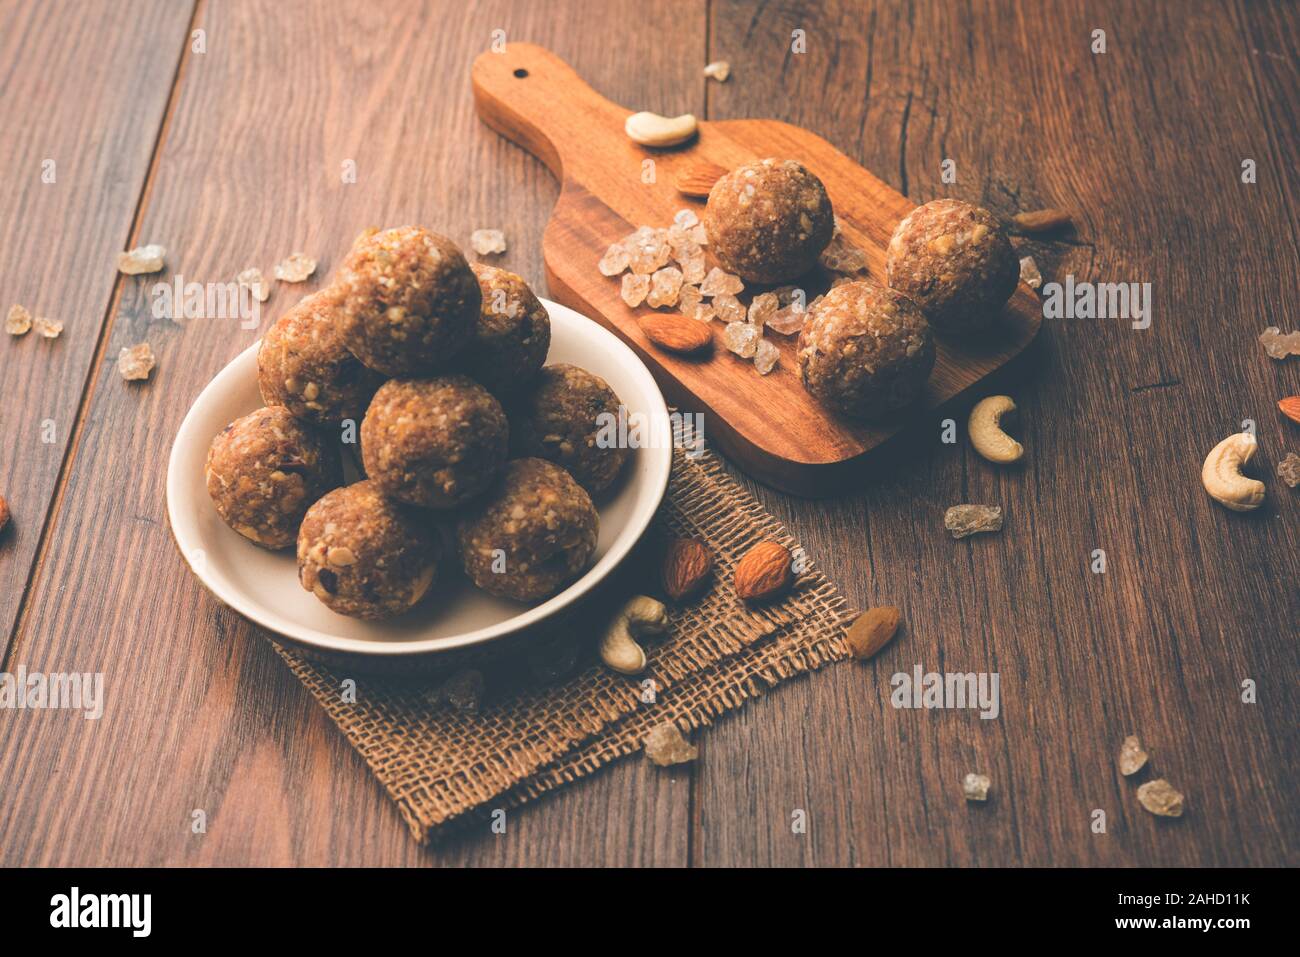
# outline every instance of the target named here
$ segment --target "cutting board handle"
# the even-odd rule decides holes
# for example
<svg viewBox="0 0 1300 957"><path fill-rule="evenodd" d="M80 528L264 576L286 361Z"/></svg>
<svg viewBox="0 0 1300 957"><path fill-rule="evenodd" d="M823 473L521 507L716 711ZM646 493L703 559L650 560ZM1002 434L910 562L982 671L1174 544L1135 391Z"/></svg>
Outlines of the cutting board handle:
<svg viewBox="0 0 1300 957"><path fill-rule="evenodd" d="M621 129L630 111L599 95L564 61L545 48L533 44L509 42L501 52L488 51L479 55L472 64L471 79L476 109L482 121L544 162L561 182L568 176L584 182L584 169L598 170L602 159L599 149L592 149L592 130Z"/></svg>

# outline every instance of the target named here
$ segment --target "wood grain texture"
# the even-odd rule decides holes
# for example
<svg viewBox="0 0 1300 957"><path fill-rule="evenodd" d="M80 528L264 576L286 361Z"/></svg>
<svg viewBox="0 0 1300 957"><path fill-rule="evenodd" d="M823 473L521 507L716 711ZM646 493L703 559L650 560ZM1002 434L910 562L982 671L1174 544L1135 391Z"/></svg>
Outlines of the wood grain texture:
<svg viewBox="0 0 1300 957"><path fill-rule="evenodd" d="M753 487L857 605L902 605L903 632L873 663L844 665L784 686L698 736L702 755L692 771L668 775L631 760L512 816L506 837L467 833L438 851L421 853L365 768L253 629L204 594L175 554L163 516L164 457L185 408L210 377L258 334L222 322L152 320L144 282L124 281L102 353L147 336L161 358L153 383L130 391L108 369L96 371L9 663L105 672L109 709L99 723L63 712L0 713L0 864L162 864L1296 864L1298 750L1295 738L1300 498L1272 476L1285 450L1300 450L1300 431L1276 414L1275 399L1300 392L1300 360L1269 362L1254 339L1266 324L1294 327L1300 284L1295 195L1297 7L1280 3L762 3L672 4L627 4L596 18L585 3L378 8L268 1L200 7L210 53L187 59L136 232L170 247L171 272L215 280L304 248L328 271L361 226L415 218L464 242L475 226L504 227L512 243L503 264L541 283L541 232L559 191L544 166L484 128L473 112L467 70L495 29L553 48L608 98L665 114L692 111L716 121L765 115L811 129L916 202L953 194L1007 214L1050 204L1075 211L1075 232L1027 244L1048 277L1152 282L1155 314L1147 331L1118 320L1051 320L1020 366L995 382L1020 404L1026 466L999 471L959 444L941 445L937 415L906 438L854 495L814 503ZM1249 417L1257 422L1269 502L1255 515L1229 514L1207 499L1196 480L1205 451ZM966 711L896 711L887 704L890 675L919 663L934 671L999 671L1003 714L987 722ZM1113 762L1127 733L1140 734L1157 772L1187 792L1187 816L1171 823L1147 816ZM943 508L960 500L1003 504L1008 522L1000 535L953 543L941 529ZM93 143L107 109L45 112L49 135ZM959 793L966 770L988 772L995 788L988 806L968 808ZM132 18L154 55L180 56L184 37L155 35L159 18ZM57 208L57 236L84 229L86 205ZM274 290L263 327L314 285ZM728 84L704 83L698 67L719 57L733 63ZM54 6L50 36L80 37L69 7ZM13 84L16 42L3 33L0 79ZM126 28L99 24L94 51L125 41ZM0 169L27 169L5 137ZM192 809L208 810L208 834L190 835ZM1242 679L1258 682L1259 704L1239 703ZM1091 809L1107 811L1108 834L1089 832ZM1258 161L1258 183L1240 183L1242 159ZM1095 28L1107 29L1108 53L1088 52ZM808 812L808 833L791 834L792 810ZM957 161L957 183L940 181L941 159ZM1088 571L1094 548L1107 552L1105 575ZM790 53L791 30L806 31L807 53ZM340 167L356 158L358 182L344 187Z"/></svg>
<svg viewBox="0 0 1300 957"><path fill-rule="evenodd" d="M954 194L1006 214L1053 204L1074 210L1078 230L1060 242L1030 245L1049 277L1153 283L1154 324L1141 332L1120 319L1047 321L1028 372L1003 384L1020 404L1028 462L1022 470L997 470L961 444L943 446L936 420L893 467L856 496L813 508L755 489L861 606L893 602L905 607L903 634L880 656L780 690L708 736L698 790L693 863L828 864L1225 865L1295 862L1295 675L1300 555L1294 547L1300 500L1272 476L1274 462L1300 438L1272 407L1278 395L1296 392L1298 368L1266 360L1254 338L1268 321L1296 315L1297 257L1289 198L1294 136L1259 106L1294 112L1294 58L1262 65L1222 4L976 4L960 7L905 3L790 7L724 2L713 4L711 57L733 61L733 83L709 88L711 118L766 113L815 128L918 201ZM1270 499L1261 512L1243 518L1211 503L1197 481L1205 452L1248 417L1257 420ZM932 671L999 671L1003 714L985 722L969 711L894 710L888 703L891 675L919 664ZM1136 805L1135 786L1114 770L1119 741L1136 732L1152 753L1152 768L1188 793L1188 815L1176 822L1157 821ZM1000 535L953 543L941 529L945 506L965 501L1003 504L1008 518ZM1259 33L1294 36L1296 8L1261 4ZM994 790L988 806L966 806L959 785L967 770L990 774ZM1239 183L1241 159L1259 159L1259 183ZM793 28L807 30L808 54L786 54ZM1092 29L1108 29L1108 53L1089 52ZM809 812L808 834L790 833L792 809ZM1241 704L1240 683L1258 682L1259 704ZM1092 834L1090 812L1106 810L1108 833ZM1090 554L1105 548L1109 570L1091 574ZM956 160L957 183L941 182L941 160Z"/></svg>
<svg viewBox="0 0 1300 957"><path fill-rule="evenodd" d="M682 864L687 858L690 774L667 775L632 761L511 818L506 837L468 833L432 854L419 851L369 771L253 628L210 598L187 571L166 528L163 486L167 454L184 412L208 379L260 334L231 320L195 319L183 326L152 317L147 282L126 281L105 352L148 338L160 362L145 388L126 388L111 367L96 375L57 522L32 591L13 659L50 670L104 671L110 704L98 723L59 711L0 717L0 780L7 781L0 823L0 862L15 864L591 864ZM592 44L587 5L457 4L383 6L271 1L201 5L195 23L206 31L207 54L186 54L183 79L143 209L140 234L169 247L169 270L159 278L223 282L253 263L264 269L299 249L320 259L318 275L304 286L274 286L261 329L328 276L357 233L370 224L424 223L466 246L473 228L504 228L512 247L498 262L542 287L540 235L558 190L547 170L479 123L469 94L468 65L499 29L552 46L624 99L641 98L657 109L702 110L698 63L704 45L659 47L650 28L695 23L688 33L703 38L702 6L621 7L648 28L619 45ZM192 810L207 812L207 834L191 834ZM356 161L356 183L341 180L347 160ZM629 74L628 59L650 68Z"/></svg>
<svg viewBox="0 0 1300 957"><path fill-rule="evenodd" d="M474 61L472 75L476 107L485 123L543 160L563 185L543 239L548 285L554 298L603 323L632 347L654 373L671 403L701 411L708 417L711 442L750 475L776 487L804 495L827 496L861 476L863 461L912 420L957 398L1022 352L1043 321L1032 292L1022 286L1007 306L997 332L976 344L939 338L935 366L916 409L876 423L858 422L825 409L804 388L798 374L797 337L768 336L781 352L779 367L765 377L718 344L711 353L686 357L668 353L649 342L640 320L656 314L648 306L632 309L622 300L620 279L602 276L595 267L607 248L640 225L665 226L682 207L703 213L704 201L683 197L674 186L680 172L703 163L727 170L771 156L800 161L824 183L844 234L866 254L873 276L884 281L886 248L897 223L917 206L815 134L789 124L760 119L700 123L697 137L674 149L643 149L624 133L624 120L635 111L605 98L550 50L519 43L501 53L485 52ZM820 269L800 279L810 300L828 290L831 276ZM654 176L646 176L646 162L654 163Z"/></svg>
<svg viewBox="0 0 1300 957"><path fill-rule="evenodd" d="M106 3L85 7L70 1L2 0L0 8L0 317L17 302L36 315L62 320L66 329L60 340L42 340L34 331L17 340L0 333L0 448L0 491L13 509L12 525L0 533L0 671L3 664L78 415L78 408L117 279L116 253L126 248L193 4L153 0L134 1L129 11L152 24L149 33L120 29L121 12Z"/></svg>

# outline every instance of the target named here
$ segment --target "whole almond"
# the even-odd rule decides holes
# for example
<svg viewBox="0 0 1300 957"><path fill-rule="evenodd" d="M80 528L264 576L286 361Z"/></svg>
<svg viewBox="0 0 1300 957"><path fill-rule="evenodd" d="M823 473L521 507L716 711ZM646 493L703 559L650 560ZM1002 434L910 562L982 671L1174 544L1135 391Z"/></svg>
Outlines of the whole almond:
<svg viewBox="0 0 1300 957"><path fill-rule="evenodd" d="M712 187L727 171L722 167L707 161L695 161L680 169L675 176L675 185L678 191L684 195L699 198L707 197Z"/></svg>
<svg viewBox="0 0 1300 957"><path fill-rule="evenodd" d="M900 620L900 612L897 607L889 606L871 608L858 617L848 629L846 635L846 642L851 656L857 659L869 659L881 650L896 634Z"/></svg>
<svg viewBox="0 0 1300 957"><path fill-rule="evenodd" d="M1025 212L1015 215L1012 221L1020 232L1029 234L1049 232L1070 225L1072 221L1070 213L1061 209L1049 208L1040 210Z"/></svg>
<svg viewBox="0 0 1300 957"><path fill-rule="evenodd" d="M775 542L768 541L757 544L740 559L735 569L735 589L737 596L746 601L762 601L778 596L790 586L793 576L791 565L791 554L787 548Z"/></svg>
<svg viewBox="0 0 1300 957"><path fill-rule="evenodd" d="M1292 396L1283 399L1278 402L1278 406L1282 413L1295 422L1300 423L1300 396Z"/></svg>
<svg viewBox="0 0 1300 957"><path fill-rule="evenodd" d="M665 593L674 601L679 601L696 593L707 579L713 564L713 556L704 543L693 539L677 539L670 543L666 551L662 573L662 581Z"/></svg>
<svg viewBox="0 0 1300 957"><path fill-rule="evenodd" d="M712 331L708 323L673 314L651 315L641 320L640 327L650 341L661 348L672 352L686 354L704 349L712 343Z"/></svg>

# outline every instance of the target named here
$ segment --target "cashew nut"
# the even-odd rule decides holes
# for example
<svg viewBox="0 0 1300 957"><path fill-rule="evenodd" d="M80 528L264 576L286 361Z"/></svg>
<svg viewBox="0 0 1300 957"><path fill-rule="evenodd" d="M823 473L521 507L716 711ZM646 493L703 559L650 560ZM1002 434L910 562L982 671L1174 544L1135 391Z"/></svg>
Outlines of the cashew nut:
<svg viewBox="0 0 1300 957"><path fill-rule="evenodd" d="M1257 438L1252 432L1241 432L1230 436L1214 447L1205 460L1202 471L1202 482L1210 496L1233 511L1248 511L1258 507L1265 497L1265 486L1263 482L1247 477L1240 471L1252 458L1257 448Z"/></svg>
<svg viewBox="0 0 1300 957"><path fill-rule="evenodd" d="M632 140L643 145L655 147L670 147L685 142L695 135L697 128L696 118L690 113L671 118L648 112L638 112L629 116L625 123L625 131Z"/></svg>
<svg viewBox="0 0 1300 957"><path fill-rule="evenodd" d="M612 669L623 674L634 675L639 673L646 667L646 657L644 651L635 639L639 637L662 635L667 632L669 625L667 610L663 603L646 596L635 596L626 603L610 623L599 647L599 654L602 662Z"/></svg>
<svg viewBox="0 0 1300 957"><path fill-rule="evenodd" d="M1009 396L998 395L985 398L975 405L970 414L968 425L969 438L976 451L987 460L1000 464L1013 463L1021 459L1024 453L1023 446L1003 431L1001 424L1003 416L1016 410L1016 405Z"/></svg>

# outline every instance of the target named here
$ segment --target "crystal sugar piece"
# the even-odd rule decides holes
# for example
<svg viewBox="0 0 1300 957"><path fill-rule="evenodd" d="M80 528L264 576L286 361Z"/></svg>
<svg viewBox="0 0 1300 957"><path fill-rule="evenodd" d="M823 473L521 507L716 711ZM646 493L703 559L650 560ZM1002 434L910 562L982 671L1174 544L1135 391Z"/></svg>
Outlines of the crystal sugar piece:
<svg viewBox="0 0 1300 957"><path fill-rule="evenodd" d="M1143 808L1155 815L1167 817L1181 817L1184 810L1184 795L1178 791L1166 780L1162 778L1145 783L1138 788L1137 797Z"/></svg>
<svg viewBox="0 0 1300 957"><path fill-rule="evenodd" d="M646 298L649 292L651 280L649 275L634 273L623 274L622 280L621 295L624 302L630 307L634 308L640 305Z"/></svg>
<svg viewBox="0 0 1300 957"><path fill-rule="evenodd" d="M704 254L702 250L696 254L679 260L683 273L685 281L699 285L705 278L706 263Z"/></svg>
<svg viewBox="0 0 1300 957"><path fill-rule="evenodd" d="M748 311L748 321L762 328L776 313L779 307L779 299L773 292L759 294L753 298Z"/></svg>
<svg viewBox="0 0 1300 957"><path fill-rule="evenodd" d="M689 232L690 238L701 245L708 245L707 231L702 223L691 228Z"/></svg>
<svg viewBox="0 0 1300 957"><path fill-rule="evenodd" d="M973 773L967 773L963 779L962 784L964 796L967 801L986 801L991 784L989 776Z"/></svg>
<svg viewBox="0 0 1300 957"><path fill-rule="evenodd" d="M61 321L51 319L43 317L36 317L33 322L33 329L39 335L45 338L52 339L57 338L62 332L64 327Z"/></svg>
<svg viewBox="0 0 1300 957"><path fill-rule="evenodd" d="M992 506L965 504L951 507L946 511L944 521L946 529L950 531L954 539L960 539L977 533L1000 531L1003 523L1003 514L1000 506Z"/></svg>
<svg viewBox="0 0 1300 957"><path fill-rule="evenodd" d="M739 321L728 322L724 330L724 345L728 350L745 359L751 359L756 355L760 332L758 328L747 322Z"/></svg>
<svg viewBox="0 0 1300 957"><path fill-rule="evenodd" d="M32 317L29 311L23 306L16 304L11 307L7 315L5 326L5 330L9 335L20 336L25 334L32 328Z"/></svg>
<svg viewBox="0 0 1300 957"><path fill-rule="evenodd" d="M1290 355L1300 355L1300 331L1295 331L1285 334L1281 333L1279 327L1269 327L1259 336L1259 340L1263 345L1268 356L1274 359L1283 359Z"/></svg>
<svg viewBox="0 0 1300 957"><path fill-rule="evenodd" d="M653 308L676 305L683 282L683 273L675 267L665 267L655 272L651 278L651 286L645 302Z"/></svg>
<svg viewBox="0 0 1300 957"><path fill-rule="evenodd" d="M130 250L119 254L117 263L119 272L129 275L147 274L159 272L164 268L165 250L161 245L151 244Z"/></svg>
<svg viewBox="0 0 1300 957"><path fill-rule="evenodd" d="M827 269L835 272L851 274L867 270L867 260L864 252L852 243L843 233L836 231L830 242L820 255L819 262Z"/></svg>
<svg viewBox="0 0 1300 957"><path fill-rule="evenodd" d="M1027 256L1020 259L1019 263L1020 267L1020 280L1026 284L1031 288L1036 290L1040 288L1043 282L1043 278L1032 256Z"/></svg>
<svg viewBox="0 0 1300 957"><path fill-rule="evenodd" d="M795 335L801 331L807 318L807 312L797 307L794 302L789 305L779 309L766 321L766 328L785 336Z"/></svg>
<svg viewBox="0 0 1300 957"><path fill-rule="evenodd" d="M1300 485L1300 455L1290 451L1278 464L1276 468L1277 475L1283 480L1288 487L1294 488Z"/></svg>
<svg viewBox="0 0 1300 957"><path fill-rule="evenodd" d="M721 295L736 295L744 290L743 281L737 276L728 273L717 267L713 267L709 272L701 284L701 291L705 296L714 297Z"/></svg>
<svg viewBox="0 0 1300 957"><path fill-rule="evenodd" d="M274 267L274 275L277 280L290 283L297 283L305 281L313 274L317 266L316 260L300 252L295 252Z"/></svg>
<svg viewBox="0 0 1300 957"><path fill-rule="evenodd" d="M1140 770L1146 763L1149 755L1143 750L1137 737L1130 735L1124 739L1119 756L1118 764L1122 775L1129 776Z"/></svg>
<svg viewBox="0 0 1300 957"><path fill-rule="evenodd" d="M746 309L734 295L723 294L714 296L712 304L715 312L719 319L725 322L741 322L746 320ZM702 285L701 292L705 291Z"/></svg>
<svg viewBox="0 0 1300 957"><path fill-rule="evenodd" d="M684 230L688 230L700 223L696 212L688 207L680 210L674 215L673 220L674 224Z"/></svg>
<svg viewBox="0 0 1300 957"><path fill-rule="evenodd" d="M621 243L616 243L609 246L604 255L598 263L598 268L603 276L617 276L628 268L631 258L627 248Z"/></svg>
<svg viewBox="0 0 1300 957"><path fill-rule="evenodd" d="M235 281L242 286L247 286L255 299L260 302L266 302L270 294L269 285L260 269L256 267L249 267L238 274Z"/></svg>
<svg viewBox="0 0 1300 957"><path fill-rule="evenodd" d="M703 303L703 298L697 286L686 282L680 289L678 302L679 310L682 314L690 318L696 318L695 313Z"/></svg>
<svg viewBox="0 0 1300 957"><path fill-rule="evenodd" d="M118 371L126 381L148 379L151 371L157 362L147 341L130 347L121 349L117 363Z"/></svg>
<svg viewBox="0 0 1300 957"><path fill-rule="evenodd" d="M629 247L631 268L634 273L648 275L665 266L671 257L673 251L667 241L666 230L659 230L637 240Z"/></svg>
<svg viewBox="0 0 1300 957"><path fill-rule="evenodd" d="M644 747L647 758L657 765L663 767L689 762L698 758L698 749L687 742L675 724L670 721L652 727L644 739Z"/></svg>
<svg viewBox="0 0 1300 957"><path fill-rule="evenodd" d="M775 368L779 359L779 350L773 343L766 339L760 339L757 344L753 362L756 370L762 375L767 375Z"/></svg>
<svg viewBox="0 0 1300 957"><path fill-rule="evenodd" d="M504 253L507 248L505 236L502 230L483 228L474 230L471 234L470 243L474 252L480 255L487 255Z"/></svg>

